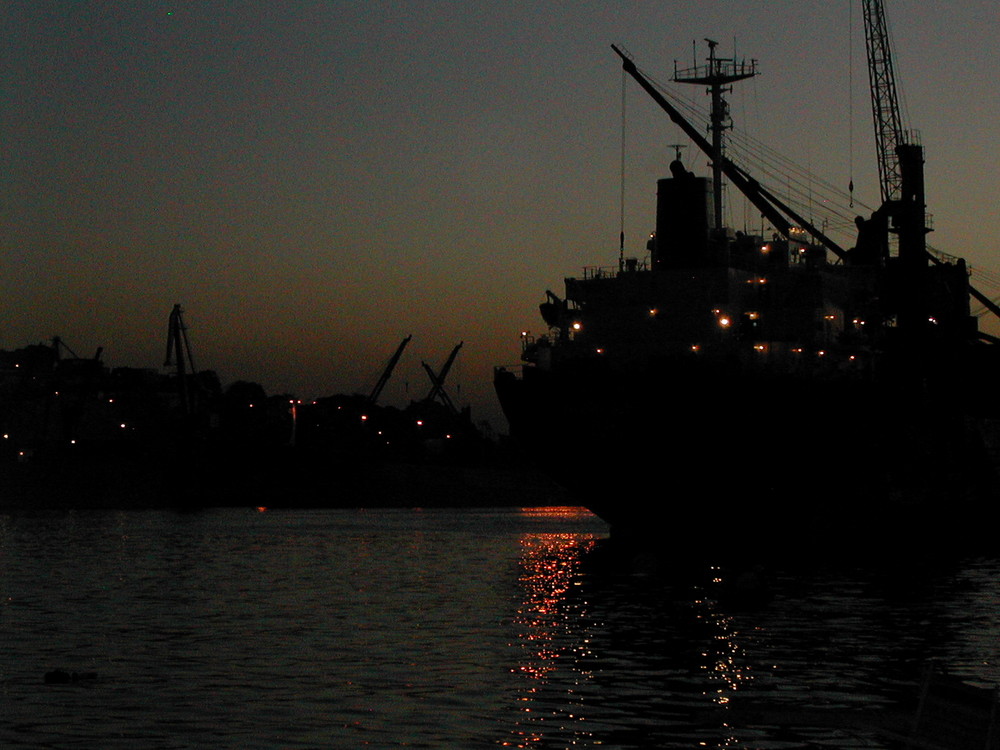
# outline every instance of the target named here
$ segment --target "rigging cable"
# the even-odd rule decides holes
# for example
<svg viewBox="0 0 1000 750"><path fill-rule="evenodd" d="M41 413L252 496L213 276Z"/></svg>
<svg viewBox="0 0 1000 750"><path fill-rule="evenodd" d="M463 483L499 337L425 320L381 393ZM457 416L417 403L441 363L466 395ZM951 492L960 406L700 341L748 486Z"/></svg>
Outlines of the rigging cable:
<svg viewBox="0 0 1000 750"><path fill-rule="evenodd" d="M622 72L621 107L621 142L620 165L620 239L619 271L624 270L625 219L625 211L626 167L625 163L626 155L626 98L627 84L626 73L623 66Z"/></svg>
<svg viewBox="0 0 1000 750"><path fill-rule="evenodd" d="M854 112L853 108L854 102L854 55L853 8L854 4L852 0L848 0L848 26L849 68L848 72L849 84L849 189L850 200L849 207L853 208L854 204L853 196L854 188L853 174L854 166Z"/></svg>

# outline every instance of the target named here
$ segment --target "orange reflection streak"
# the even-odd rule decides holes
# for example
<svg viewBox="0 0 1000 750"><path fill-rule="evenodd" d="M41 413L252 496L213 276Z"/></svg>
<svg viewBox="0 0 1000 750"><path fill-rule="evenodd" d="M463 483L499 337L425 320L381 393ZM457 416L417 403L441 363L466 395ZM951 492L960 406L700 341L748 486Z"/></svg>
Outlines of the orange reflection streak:
<svg viewBox="0 0 1000 750"><path fill-rule="evenodd" d="M520 541L522 548L519 580L525 597L514 617L521 654L516 671L531 681L518 691L519 712L521 717L502 746L522 748L534 747L546 738L540 722L553 719L551 695L546 702L547 708L541 707L539 692L549 674L560 668L581 671L574 657L586 651L587 637L584 631L585 602L569 598L568 593L576 579L582 553L594 545L597 535L565 533L542 533L523 536ZM521 512L556 517L560 514L587 514L586 510L574 508L531 508ZM566 715L562 720L574 723L583 720L580 716Z"/></svg>
<svg viewBox="0 0 1000 750"><path fill-rule="evenodd" d="M519 509L522 516L532 517L576 519L592 518L593 514L585 508L578 506L542 506L538 507L523 507Z"/></svg>

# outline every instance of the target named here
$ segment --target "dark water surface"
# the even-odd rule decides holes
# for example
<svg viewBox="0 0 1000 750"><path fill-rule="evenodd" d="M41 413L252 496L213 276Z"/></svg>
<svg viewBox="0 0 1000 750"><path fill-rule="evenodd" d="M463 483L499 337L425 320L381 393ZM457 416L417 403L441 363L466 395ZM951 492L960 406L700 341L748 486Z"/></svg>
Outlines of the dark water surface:
<svg viewBox="0 0 1000 750"><path fill-rule="evenodd" d="M650 555L614 555L601 522L579 510L286 510L220 509L196 513L103 511L0 516L0 747L105 748L599 747L606 748L894 748L878 727L906 715L922 666L932 659L979 685L998 682L1000 564L980 559L916 567L912 559L875 567L790 561L749 572L710 562L665 562ZM44 684L43 676L52 669L95 674L69 684Z"/></svg>

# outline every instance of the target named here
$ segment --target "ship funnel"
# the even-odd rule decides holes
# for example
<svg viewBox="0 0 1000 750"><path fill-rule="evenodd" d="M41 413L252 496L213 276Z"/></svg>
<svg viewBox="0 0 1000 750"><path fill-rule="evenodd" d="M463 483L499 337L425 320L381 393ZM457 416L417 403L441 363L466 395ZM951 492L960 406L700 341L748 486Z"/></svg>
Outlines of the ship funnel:
<svg viewBox="0 0 1000 750"><path fill-rule="evenodd" d="M670 165L672 177L658 180L657 188L656 236L652 259L654 271L661 268L702 266L706 261L712 210L712 183L710 179L697 177L685 169L678 159Z"/></svg>

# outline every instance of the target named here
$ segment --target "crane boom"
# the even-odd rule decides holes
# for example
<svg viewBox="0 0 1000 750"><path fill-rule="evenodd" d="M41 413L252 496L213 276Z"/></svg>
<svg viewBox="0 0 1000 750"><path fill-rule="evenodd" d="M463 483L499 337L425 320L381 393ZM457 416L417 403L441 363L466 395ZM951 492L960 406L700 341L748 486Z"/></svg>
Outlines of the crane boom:
<svg viewBox="0 0 1000 750"><path fill-rule="evenodd" d="M389 380L405 348L412 338L412 335L408 335L400 343L384 369L380 377L368 398L369 403L375 405L382 391Z"/></svg>
<svg viewBox="0 0 1000 750"><path fill-rule="evenodd" d="M883 202L899 199L902 189L902 178L897 147L904 144L904 135L898 101L890 43L882 0L862 0L863 13L874 126L875 130L880 189Z"/></svg>
<svg viewBox="0 0 1000 750"><path fill-rule="evenodd" d="M183 321L181 304L175 304L170 315L168 325L168 337L164 367L174 367L182 409L186 415L193 413L195 406L195 395L188 380L195 370L190 344L187 337L187 328Z"/></svg>
<svg viewBox="0 0 1000 750"><path fill-rule="evenodd" d="M454 347L441 369L439 373L435 373L432 369L426 362L422 362L423 367L427 373L432 383L432 387L424 401L429 403L439 399L455 412L455 408L444 390L444 384L457 355L464 342L461 342Z"/></svg>

